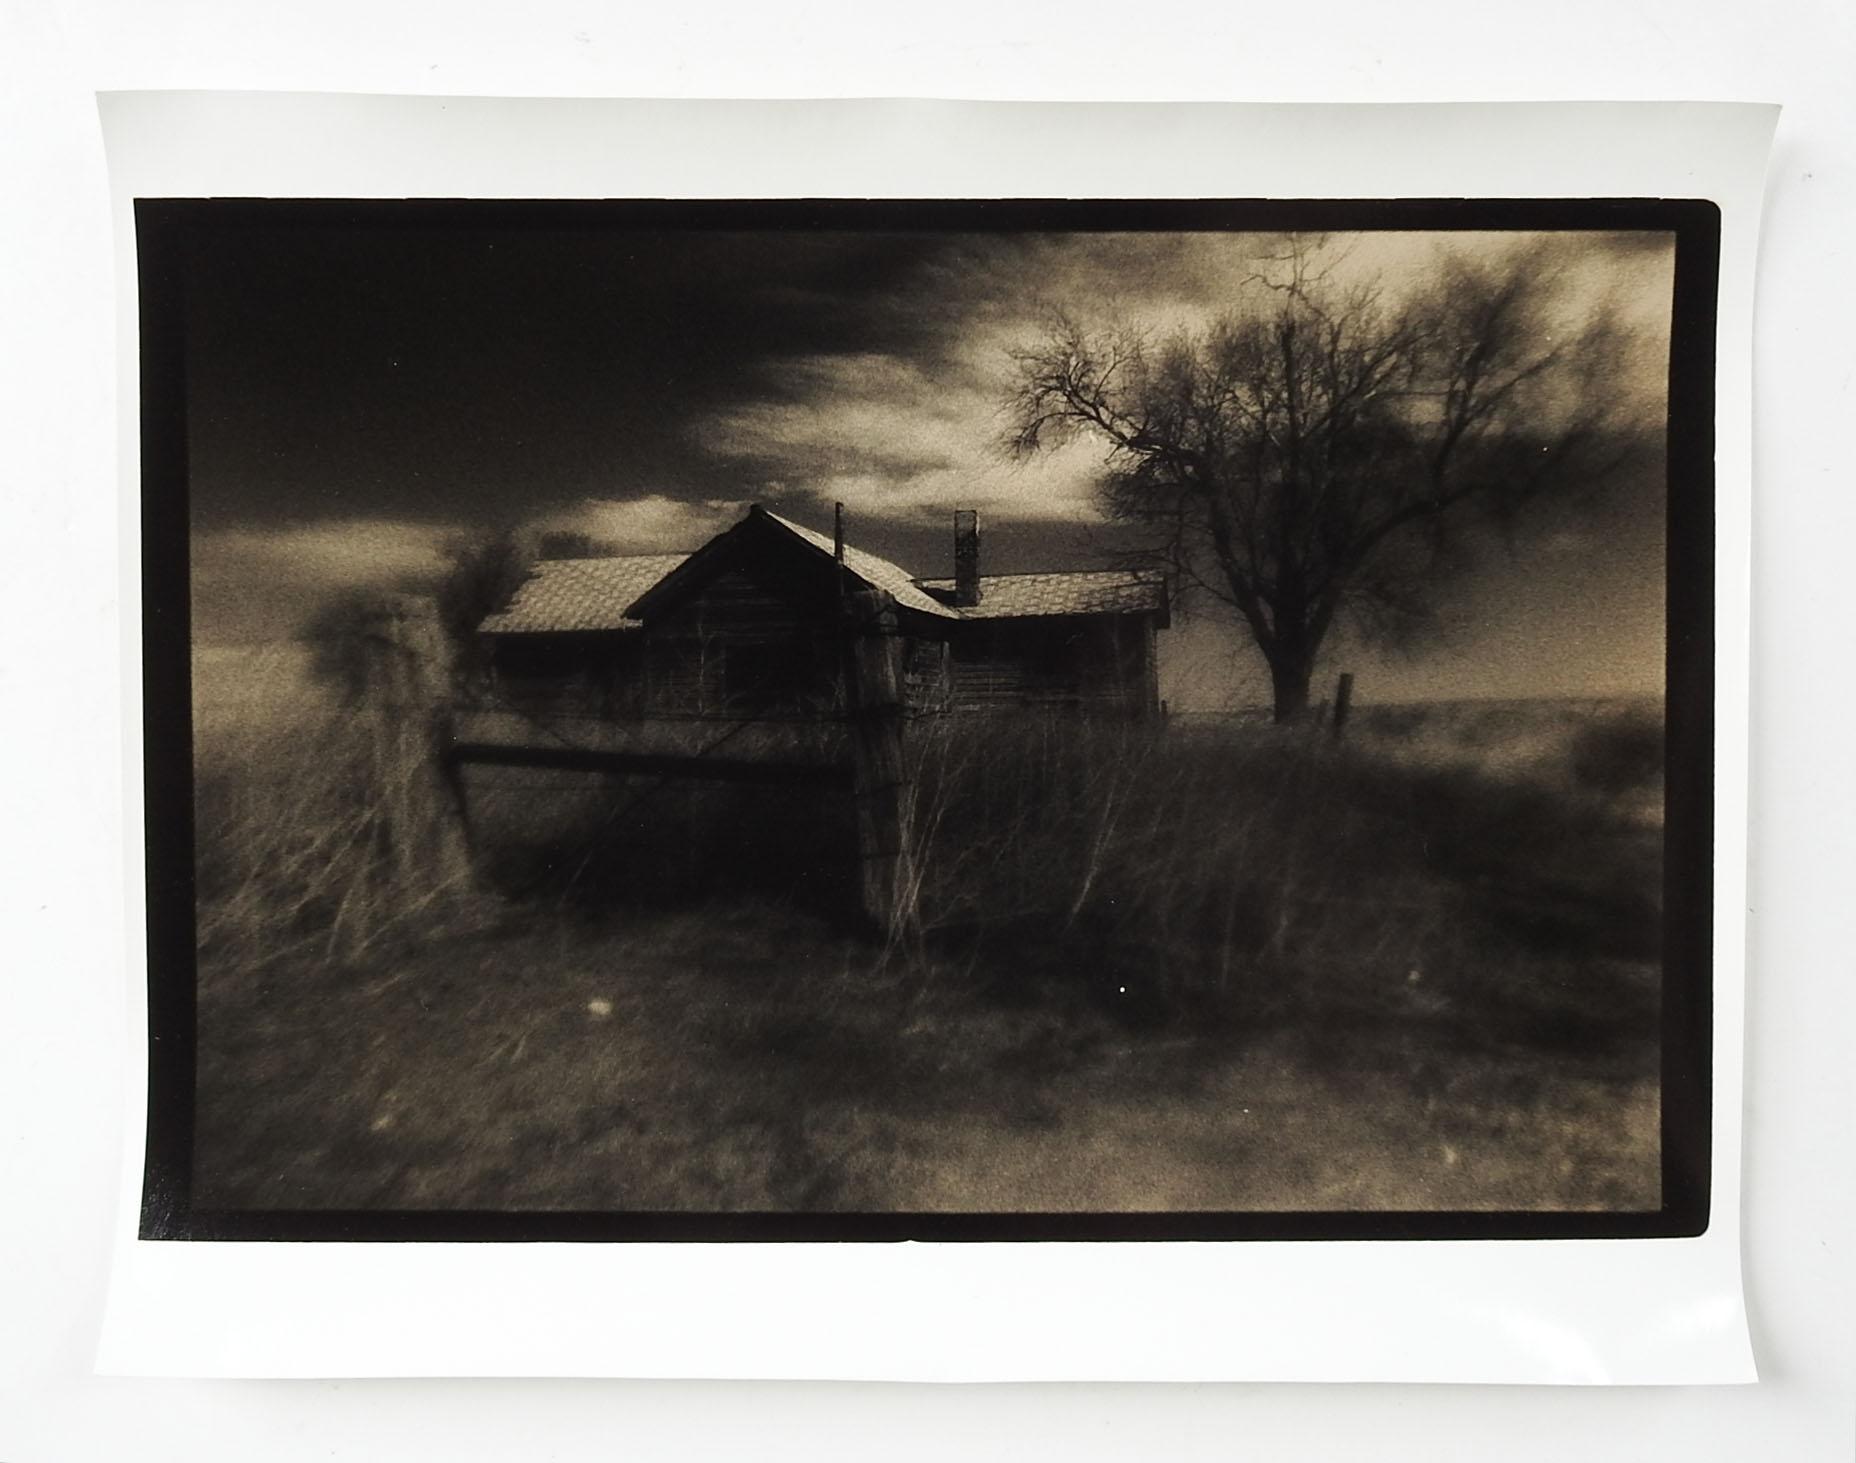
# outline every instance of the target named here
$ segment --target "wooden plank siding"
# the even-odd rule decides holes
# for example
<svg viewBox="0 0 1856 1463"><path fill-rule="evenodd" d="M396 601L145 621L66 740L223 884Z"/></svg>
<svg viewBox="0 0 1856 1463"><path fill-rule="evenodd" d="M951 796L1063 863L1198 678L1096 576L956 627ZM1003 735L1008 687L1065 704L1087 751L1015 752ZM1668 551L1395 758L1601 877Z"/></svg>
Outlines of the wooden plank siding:
<svg viewBox="0 0 1856 1463"><path fill-rule="evenodd" d="M749 519L691 556L632 605L611 607L632 620L628 628L596 631L498 633L492 641L496 701L533 712L618 719L833 721L848 712L844 685L848 640L846 592L861 579L780 521L763 514ZM1024 597L1028 613L935 614L899 609L902 694L909 715L1027 711L1134 718L1158 713L1155 629L1165 622L1163 605L1143 612L1096 586L1106 603L1083 612L1033 610L1038 596Z"/></svg>
<svg viewBox="0 0 1856 1463"><path fill-rule="evenodd" d="M1151 616L1098 615L976 621L966 625L952 643L952 709L961 712L1047 710L1089 715L1139 717L1157 711Z"/></svg>
<svg viewBox="0 0 1856 1463"><path fill-rule="evenodd" d="M534 712L615 718L834 719L844 712L840 629L737 577L729 574L644 631L502 638L495 651L496 700ZM905 644L904 691L911 715L1037 710L1123 717L1158 713L1156 634L1151 616L1107 615L970 621L949 641L909 637Z"/></svg>
<svg viewBox="0 0 1856 1463"><path fill-rule="evenodd" d="M523 708L619 718L810 719L834 715L842 707L838 626L737 573L722 575L644 629L594 634L500 636L493 651L496 698Z"/></svg>
<svg viewBox="0 0 1856 1463"><path fill-rule="evenodd" d="M498 636L491 649L492 687L494 700L531 711L624 719L644 715L643 643L635 631Z"/></svg>
<svg viewBox="0 0 1856 1463"><path fill-rule="evenodd" d="M800 605L734 572L720 576L644 629L613 633L500 637L494 652L497 699L533 710L625 718L830 719L842 715L843 628L835 617L821 616L816 605ZM911 714L930 714L949 710L953 687L949 648L945 640L911 637L905 639L904 686Z"/></svg>
<svg viewBox="0 0 1856 1463"><path fill-rule="evenodd" d="M904 671L904 695L906 707L911 715L943 714L952 707L954 691L952 649L948 641L916 638L905 640Z"/></svg>
<svg viewBox="0 0 1856 1463"><path fill-rule="evenodd" d="M830 620L736 571L718 576L639 632L643 641L644 702L649 714L735 717L824 717L842 712L841 672L842 646L839 627Z"/></svg>

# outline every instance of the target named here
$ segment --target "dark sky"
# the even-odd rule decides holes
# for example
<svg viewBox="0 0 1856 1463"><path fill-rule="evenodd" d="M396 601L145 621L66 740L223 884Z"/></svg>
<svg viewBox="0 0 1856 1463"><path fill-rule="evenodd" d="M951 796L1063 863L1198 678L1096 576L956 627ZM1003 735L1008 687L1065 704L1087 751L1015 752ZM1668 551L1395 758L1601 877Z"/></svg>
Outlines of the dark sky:
<svg viewBox="0 0 1856 1463"><path fill-rule="evenodd" d="M446 538L497 525L578 528L637 552L694 547L756 500L824 528L834 499L846 501L855 541L924 573L945 572L949 518L957 505L983 509L989 570L1080 566L1104 538L1091 495L1102 454L1086 444L1016 469L996 449L1011 345L1032 338L1049 307L1169 329L1203 324L1277 241L1248 234L981 234L401 225L369 223L223 224L200 234L187 280L187 372L197 640L219 644L283 638L331 590L430 575ZM1613 505L1605 522L1545 524L1518 561L1502 557L1460 589L1452 640L1395 672L1403 682L1511 694L1529 679L1648 689L1660 659L1661 485L1650 480ZM1630 388L1660 410L1672 253L1664 236L1588 235L1561 290L1567 321L1608 301L1646 337ZM1442 248L1499 254L1526 244L1518 235L1345 235L1329 246L1342 273L1382 277L1390 292L1423 281ZM1233 659L1227 637L1200 624L1177 645L1176 666Z"/></svg>
<svg viewBox="0 0 1856 1463"><path fill-rule="evenodd" d="M783 357L931 350L935 325L882 303L941 246L929 238L495 229L353 231L329 228L228 230L203 249L190 323L195 508L201 527L290 521L334 514L480 523L530 515L581 497L673 489L677 497L740 496L742 473L693 428L706 415L765 388L767 365Z"/></svg>

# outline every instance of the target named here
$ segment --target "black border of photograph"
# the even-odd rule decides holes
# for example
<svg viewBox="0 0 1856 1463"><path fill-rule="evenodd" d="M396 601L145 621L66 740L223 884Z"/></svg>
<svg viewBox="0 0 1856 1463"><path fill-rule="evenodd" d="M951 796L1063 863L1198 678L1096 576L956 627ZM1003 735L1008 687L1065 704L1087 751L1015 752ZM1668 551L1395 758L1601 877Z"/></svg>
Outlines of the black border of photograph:
<svg viewBox="0 0 1856 1463"><path fill-rule="evenodd" d="M142 642L148 953L148 1116L140 1236L152 1240L443 1241L1021 1241L1544 1239L1692 1236L1707 1230L1710 1206L1714 739L1714 396L1720 213L1709 201L1640 199L1472 200L765 201L141 200L135 208L140 330ZM980 231L1533 230L1669 231L1676 240L1667 445L1668 479L1684 486L1668 503L1660 1209L1642 1212L650 1213L395 1211L226 1211L193 1205L196 1003L186 297L190 254L203 233L231 220L407 228L464 219L510 227Z"/></svg>

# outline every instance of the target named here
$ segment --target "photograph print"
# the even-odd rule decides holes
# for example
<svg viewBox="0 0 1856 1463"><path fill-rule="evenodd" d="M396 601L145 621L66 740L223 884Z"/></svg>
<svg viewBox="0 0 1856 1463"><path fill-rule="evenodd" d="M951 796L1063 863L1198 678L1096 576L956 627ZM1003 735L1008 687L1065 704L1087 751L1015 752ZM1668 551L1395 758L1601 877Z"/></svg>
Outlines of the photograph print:
<svg viewBox="0 0 1856 1463"><path fill-rule="evenodd" d="M1718 213L1685 201L532 202L144 200L138 203L150 1057L145 1239L1194 1239L1652 1236L1705 1229L1709 1181L1713 345Z"/></svg>

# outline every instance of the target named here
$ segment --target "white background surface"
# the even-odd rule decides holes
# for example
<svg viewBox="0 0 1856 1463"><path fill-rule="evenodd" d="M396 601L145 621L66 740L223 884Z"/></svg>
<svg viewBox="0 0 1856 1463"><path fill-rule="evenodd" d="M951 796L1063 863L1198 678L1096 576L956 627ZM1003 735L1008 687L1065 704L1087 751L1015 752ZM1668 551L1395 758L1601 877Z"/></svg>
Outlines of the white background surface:
<svg viewBox="0 0 1856 1463"><path fill-rule="evenodd" d="M1089 107L911 101L652 103L191 92L112 94L102 104L116 218L127 221L135 196L665 196L1708 197L1721 209L1717 411L1717 761L1714 947L1732 952L1714 973L1713 1216L1704 1236L1648 1242L1003 1245L457 1246L214 1245L135 1242L134 1204L124 1204L99 1364L110 1375L213 1377L550 1376L941 1381L1727 1382L1752 1380L1739 1273L1738 1190L1744 869L1750 330L1758 205L1775 114L1770 106L1629 105ZM133 258L126 228L118 241L123 542L132 566L138 481ZM131 944L124 1132L144 1131L143 979ZM139 706L127 692L128 844L140 846ZM138 596L130 569L122 621L133 637ZM132 1150L122 1192L140 1192L139 1153Z"/></svg>
<svg viewBox="0 0 1856 1463"><path fill-rule="evenodd" d="M6 1279L0 1283L0 1458L762 1455L1353 1457L1850 1457L1853 1449L1851 1046L1852 699L1841 677L1852 638L1840 605L1854 527L1845 424L1852 405L1852 15L1849 6L1565 3L1498 27L1484 6L1327 4L1314 19L1271 7L943 5L896 18L853 5L632 12L584 4L489 7L329 3L282 11L232 3L47 5L11 0L0 11L0 163L8 227L0 237L0 387L6 446L0 672L12 742L0 850L7 976L0 1114ZM1758 346L1753 870L1745 1217L1749 1299L1765 1382L1754 1388L1608 1391L1438 1388L1142 1387L939 1389L599 1383L159 1383L96 1380L88 1371L103 1292L120 1132L118 848L109 837L119 800L110 379L97 365L113 355L106 190L91 91L159 86L638 95L984 95L1050 98L1394 100L1612 96L1738 98L1786 102L1769 199Z"/></svg>

